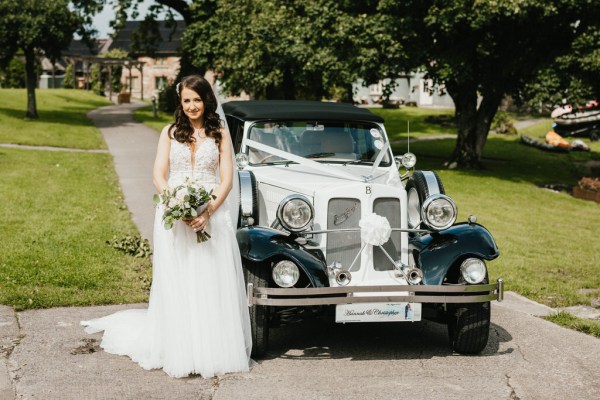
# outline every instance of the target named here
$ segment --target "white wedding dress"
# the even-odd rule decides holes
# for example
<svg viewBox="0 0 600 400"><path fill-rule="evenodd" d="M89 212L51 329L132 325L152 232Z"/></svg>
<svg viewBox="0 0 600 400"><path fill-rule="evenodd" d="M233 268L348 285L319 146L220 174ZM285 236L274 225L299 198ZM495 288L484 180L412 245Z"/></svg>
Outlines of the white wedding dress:
<svg viewBox="0 0 600 400"><path fill-rule="evenodd" d="M228 208L224 206L219 207L210 218L207 230L212 237L204 243L197 243L195 232L182 221L175 222L171 230L164 230L162 223L162 210L160 206L156 210L154 229L153 276L148 309L125 310L102 318L82 322L88 333L104 331L101 346L109 353L128 356L145 369L161 368L171 377L184 377L190 374L199 374L206 378L231 372L247 371L249 367L251 346L251 331L239 250L235 236L235 223ZM194 165L192 166L190 147L171 139L169 185L173 187L183 182L186 177L200 180L208 190L217 186L219 151L214 140L209 138L198 143Z"/></svg>

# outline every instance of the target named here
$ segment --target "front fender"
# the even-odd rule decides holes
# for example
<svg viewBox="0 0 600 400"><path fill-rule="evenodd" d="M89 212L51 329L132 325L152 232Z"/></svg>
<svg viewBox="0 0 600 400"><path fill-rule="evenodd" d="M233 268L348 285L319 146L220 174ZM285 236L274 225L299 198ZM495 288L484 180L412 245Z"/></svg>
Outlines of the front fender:
<svg viewBox="0 0 600 400"><path fill-rule="evenodd" d="M413 237L409 238L409 250L414 257L416 263L423 273L423 284L428 285L441 285L450 268L461 260L470 256L478 257L487 260L493 260L499 256L499 250L490 232L479 224L460 223L440 232Z"/></svg>
<svg viewBox="0 0 600 400"><path fill-rule="evenodd" d="M326 263L321 253L317 251L309 251L295 241L293 236L287 236L276 230L270 228L260 227L246 227L238 230L236 235L242 259L257 263L263 262L276 257L289 259L295 262L308 277L314 287L323 287L328 286L328 279L326 275Z"/></svg>

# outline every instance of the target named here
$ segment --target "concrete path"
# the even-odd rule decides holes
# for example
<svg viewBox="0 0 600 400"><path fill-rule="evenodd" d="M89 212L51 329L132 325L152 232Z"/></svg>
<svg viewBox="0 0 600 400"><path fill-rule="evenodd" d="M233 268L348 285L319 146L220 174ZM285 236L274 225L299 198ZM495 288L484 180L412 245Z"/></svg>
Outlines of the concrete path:
<svg viewBox="0 0 600 400"><path fill-rule="evenodd" d="M196 376L183 379L171 379L160 370L146 371L126 357L106 354L97 347L102 334L86 335L78 321L110 314L118 310L146 306L146 304L61 308L15 312L10 307L0 306L0 400L25 399L207 399L222 400L245 399L441 399L600 399L600 339L563 328L537 317L555 311L512 293L507 293L505 303L493 303L490 342L480 356L460 356L449 351L445 326L429 322L386 324L337 324L327 321L310 321L271 330L270 352L250 373L229 375L206 380ZM101 130L113 157L128 207L143 236L150 239L153 216L151 170L158 136L156 132L132 121L129 112L139 104L105 107L89 114Z"/></svg>
<svg viewBox="0 0 600 400"><path fill-rule="evenodd" d="M154 218L154 205L152 199L155 192L152 182L152 172L159 135L156 131L143 124L134 121L132 111L148 104L140 102L134 102L129 104L114 105L103 107L88 113L88 116L100 130L113 157L116 170L127 205L132 214L132 219L139 229L141 236L151 241Z"/></svg>
<svg viewBox="0 0 600 400"><path fill-rule="evenodd" d="M271 351L250 373L229 375L206 380L199 377L172 379L160 370L146 371L126 357L107 354L97 347L101 334L86 335L79 324L79 320L106 315L120 309L146 306L142 304L98 307L59 308L21 312L15 315L9 307L0 307L0 336L16 335L17 345L10 350L9 367L18 398L69 400L90 399L210 399L218 400L255 399L328 399L589 399L600 399L600 341L590 336L563 328L519 310L495 304L492 309L492 324L489 344L480 356L458 356L449 350L445 326L429 322L386 324L353 324L341 325L324 321L311 321L271 330ZM544 312L545 308L536 311L534 303L529 311Z"/></svg>

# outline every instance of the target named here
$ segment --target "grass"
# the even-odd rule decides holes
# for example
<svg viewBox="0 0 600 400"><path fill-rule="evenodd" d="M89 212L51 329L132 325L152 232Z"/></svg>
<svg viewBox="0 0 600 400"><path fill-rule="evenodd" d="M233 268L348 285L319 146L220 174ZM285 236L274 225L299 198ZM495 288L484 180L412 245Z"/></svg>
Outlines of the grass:
<svg viewBox="0 0 600 400"><path fill-rule="evenodd" d="M545 319L555 323L562 326L600 338L600 321L589 320L578 318L574 316L567 312L561 311L562 312L545 317Z"/></svg>
<svg viewBox="0 0 600 400"><path fill-rule="evenodd" d="M447 191L457 202L460 220L465 220L469 214L477 215L479 221L492 232L501 250L501 257L489 263L492 280L503 276L508 289L553 307L558 307L590 303L591 297L600 297L600 265L595 261L600 251L600 242L597 238L597 230L600 225L600 209L597 203L576 199L564 192L553 192L540 187L546 184L574 185L583 173L578 163L600 158L600 142L590 143L593 152L574 152L566 154L548 153L521 144L517 136L490 134L484 153L484 171L460 171L443 169L443 162L447 160L455 145L455 139L415 142L410 149L417 154L419 169L434 169L439 173ZM426 123L425 118L430 115L449 116L452 111L411 108L402 108L397 110L377 109L371 110L384 117L391 142L405 137L406 121L410 119L411 137L420 137L433 134L456 133L454 129ZM136 119L159 130L173 119L170 115L159 114L158 118L153 118L150 107L136 112ZM551 129L552 121L548 118L519 132L543 140L546 132ZM395 145L395 154L401 154L406 150L404 145ZM597 292L583 291L579 289L597 289Z"/></svg>
<svg viewBox="0 0 600 400"><path fill-rule="evenodd" d="M8 148L0 148L0 192L2 196L0 215L3 239L0 243L0 304L12 305L17 310L63 306L121 303L146 301L150 280L150 259L137 258L120 253L107 244L114 236L139 235L124 202L110 155L93 153L53 152ZM91 95L82 91L50 90L38 92L41 121L12 120L24 126L30 137L40 139L27 144L48 144L54 141L47 132L37 135L44 124L44 118L63 108L65 104L77 104L80 96L85 105L79 105L75 114L84 116L89 109L106 103L101 99L94 101ZM95 147L105 147L99 131L87 119L73 124L69 115L69 122L62 122L54 117L54 123L64 129L62 139L55 141L56 145L82 144L76 141L77 135L85 135L88 144L96 143ZM0 110L9 108L14 99L4 93L14 94L18 91L3 89L0 93ZM7 132L8 117L1 115L0 131Z"/></svg>
<svg viewBox="0 0 600 400"><path fill-rule="evenodd" d="M600 220L600 204L574 198L569 193L546 190L539 186L546 184L575 185L583 173L578 163L598 159L600 155L600 142L588 142L593 152L549 153L521 144L518 137L490 134L484 152L484 169L479 171L460 171L444 169L443 164L449 157L455 145L455 139L417 142L411 145L411 151L417 155L419 169L433 169L439 173L447 193L456 201L459 211L459 222L472 213L492 233L500 249L501 257L489 263L491 279L504 278L507 290L513 290L529 298L553 307L589 304L592 297L600 297L600 264L596 261L600 252L600 242L597 237ZM551 127L551 120L546 120L519 132L533 137L542 138ZM398 155L406 150L402 145L393 148ZM591 292L580 289L597 290Z"/></svg>
<svg viewBox="0 0 600 400"><path fill-rule="evenodd" d="M436 134L456 134L456 127L449 121L453 116L453 110L445 109L431 109L411 107L403 107L399 109L392 109L374 108L369 110L384 118L387 133L391 142L407 138L407 131L410 126L410 137L415 138L427 135ZM432 117L436 120L451 123L442 125L429 122L425 120Z"/></svg>
<svg viewBox="0 0 600 400"><path fill-rule="evenodd" d="M159 132L161 132L165 125L173 123L173 115L164 113L159 111L158 110L156 119L153 115L151 106L147 106L136 110L134 114L134 119L139 122L147 125Z"/></svg>
<svg viewBox="0 0 600 400"><path fill-rule="evenodd" d="M36 91L39 119L33 120L25 118L27 102L26 90L22 89L0 89L0 143L5 143L40 146L47 146L86 149L103 149L107 147L96 129L86 117L86 113L98 107L110 104L107 100L92 93L80 90L58 89Z"/></svg>

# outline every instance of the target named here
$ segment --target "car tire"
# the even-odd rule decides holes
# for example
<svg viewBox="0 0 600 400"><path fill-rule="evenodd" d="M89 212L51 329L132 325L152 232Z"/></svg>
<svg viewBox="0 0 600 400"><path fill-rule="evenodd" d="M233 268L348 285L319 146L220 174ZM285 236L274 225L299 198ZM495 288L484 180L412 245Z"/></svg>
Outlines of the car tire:
<svg viewBox="0 0 600 400"><path fill-rule="evenodd" d="M452 305L449 311L447 327L450 343L453 350L462 354L479 354L487 345L489 336L490 322L490 302L472 303L457 305Z"/></svg>
<svg viewBox="0 0 600 400"><path fill-rule="evenodd" d="M258 358L264 356L268 349L269 333L270 311L268 306L256 305L252 305L249 310L251 326L252 346L252 357ZM245 266L244 271L245 272L246 284L252 283L254 287L268 287L269 277L269 269L261 265L253 265L251 266Z"/></svg>
<svg viewBox="0 0 600 400"><path fill-rule="evenodd" d="M411 176L408 181L405 188L406 189L408 205L408 219L409 227L416 229L421 226L421 207L425 200L432 194L438 193L441 194L446 194L440 178L434 171L415 171Z"/></svg>

